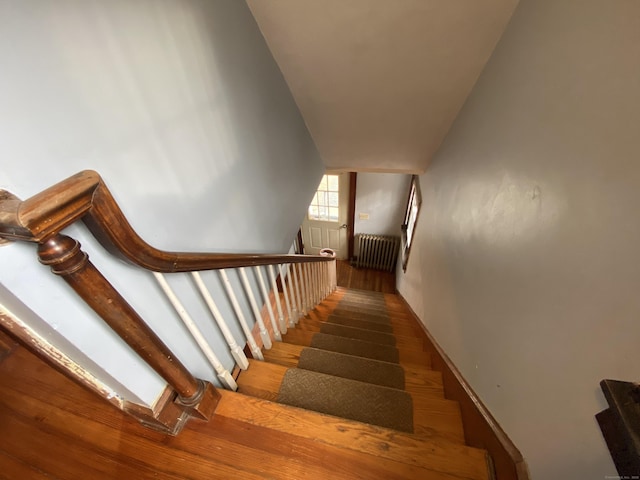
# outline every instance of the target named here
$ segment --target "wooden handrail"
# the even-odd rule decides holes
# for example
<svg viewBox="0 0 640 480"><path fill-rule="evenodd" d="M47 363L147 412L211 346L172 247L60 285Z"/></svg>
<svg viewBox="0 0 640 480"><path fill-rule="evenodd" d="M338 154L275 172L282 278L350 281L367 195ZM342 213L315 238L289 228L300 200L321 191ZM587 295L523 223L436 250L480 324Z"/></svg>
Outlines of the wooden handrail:
<svg viewBox="0 0 640 480"><path fill-rule="evenodd" d="M298 263L330 261L331 257L311 255L196 253L170 252L157 249L144 241L132 228L99 174L95 171L87 170L70 177L24 201L20 201L7 192L0 193L0 237L9 240L18 240L41 243L54 236L76 221L82 220L106 250L128 262L149 270L164 273L196 271L284 263Z"/></svg>
<svg viewBox="0 0 640 480"><path fill-rule="evenodd" d="M63 229L81 219L103 246L111 253L135 265L160 273L182 272L265 265L332 261L336 257L329 252L317 256L305 255L256 255L213 253L186 253L162 251L146 243L132 228L98 173L87 170L74 175L26 200L22 201L9 192L0 189L0 241L24 241L37 243L40 262L51 267L53 273L63 278L94 311L135 351L159 374L167 381L175 395L172 404L179 408L181 418L195 417L205 419L210 418L220 396L210 383L195 378L173 354L137 313L89 260L76 240L61 234ZM184 422L166 418L159 414L154 424L175 433ZM149 424L149 420L141 419L142 423Z"/></svg>

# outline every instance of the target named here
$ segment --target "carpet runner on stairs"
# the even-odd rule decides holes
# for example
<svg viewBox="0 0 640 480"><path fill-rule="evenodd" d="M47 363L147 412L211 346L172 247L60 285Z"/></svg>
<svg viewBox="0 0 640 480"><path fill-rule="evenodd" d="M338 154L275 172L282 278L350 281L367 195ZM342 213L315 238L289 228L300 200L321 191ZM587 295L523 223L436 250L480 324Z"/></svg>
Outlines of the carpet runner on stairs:
<svg viewBox="0 0 640 480"><path fill-rule="evenodd" d="M378 344L361 340L321 333L316 333L313 337L310 346L316 348L378 360L383 361L397 363L399 362L399 353L396 347Z"/></svg>
<svg viewBox="0 0 640 480"><path fill-rule="evenodd" d="M327 322L320 325L319 332L313 335L309 347L302 350L297 367L289 369L284 376L277 398L279 403L406 432L413 432L413 404L411 396L404 389L404 371L399 362L399 354L383 294L359 292L355 293L345 293L336 306Z"/></svg>
<svg viewBox="0 0 640 480"><path fill-rule="evenodd" d="M388 333L393 333L393 329L390 324L375 322L364 320L353 319L348 317L343 317L336 315L332 314L328 316L326 323L333 324L348 326L358 328L366 329L372 331L376 331Z"/></svg>
<svg viewBox="0 0 640 480"><path fill-rule="evenodd" d="M378 331L365 329L358 327L352 327L325 323L320 327L320 331L325 334L350 338L376 343L384 345L395 346L395 338L392 334Z"/></svg>
<svg viewBox="0 0 640 480"><path fill-rule="evenodd" d="M390 388L296 368L288 370L284 377L277 402L306 409L406 432L413 432L413 412L411 395L401 390Z"/></svg>
<svg viewBox="0 0 640 480"><path fill-rule="evenodd" d="M298 364L298 368L360 381L402 390L405 386L404 371L400 365L395 363L385 362L313 348L304 348L301 352Z"/></svg>

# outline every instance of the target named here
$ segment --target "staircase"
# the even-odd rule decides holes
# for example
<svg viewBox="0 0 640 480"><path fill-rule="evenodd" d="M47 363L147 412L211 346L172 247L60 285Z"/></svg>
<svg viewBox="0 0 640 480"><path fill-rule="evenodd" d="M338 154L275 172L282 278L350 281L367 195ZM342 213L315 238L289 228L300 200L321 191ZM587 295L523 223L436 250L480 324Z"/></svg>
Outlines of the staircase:
<svg viewBox="0 0 640 480"><path fill-rule="evenodd" d="M0 477L77 479L148 478L186 479L221 478L334 479L371 478L490 479L493 471L487 451L466 446L459 404L445 398L442 374L431 369L431 354L447 380L451 395L460 400L473 427L467 432L470 440L491 450L500 478L511 478L522 463L518 452L468 389L464 388L442 353L397 295L338 288L337 260L331 255L303 255L167 252L147 244L132 228L98 173L84 170L23 201L5 191L0 197L0 240L37 243L37 258L65 283L167 383L153 405L125 399L23 321L11 309L0 311L0 326L48 363L8 340L5 352L0 351L0 427ZM82 221L106 250L150 272L210 367L203 379L196 377L90 261L76 240L60 232L77 221ZM201 300L212 316L199 314L199 322L215 321L235 364L235 371L224 365L166 276L190 276ZM229 302L225 317L215 302ZM250 310L255 323L248 323L245 312ZM217 289L212 296L206 282Z"/></svg>
<svg viewBox="0 0 640 480"><path fill-rule="evenodd" d="M275 342L272 348L264 351L265 362L251 360L249 369L240 373L237 379L239 393L279 404L268 407L285 412L288 419L277 426L286 432L347 449L359 451L371 461L377 457L392 460L409 468L400 478L491 479L488 454L483 450L465 446L464 432L458 403L444 398L441 372L431 370L430 355L423 347L419 327L396 295L349 289L340 287L311 311L283 336L283 342Z"/></svg>

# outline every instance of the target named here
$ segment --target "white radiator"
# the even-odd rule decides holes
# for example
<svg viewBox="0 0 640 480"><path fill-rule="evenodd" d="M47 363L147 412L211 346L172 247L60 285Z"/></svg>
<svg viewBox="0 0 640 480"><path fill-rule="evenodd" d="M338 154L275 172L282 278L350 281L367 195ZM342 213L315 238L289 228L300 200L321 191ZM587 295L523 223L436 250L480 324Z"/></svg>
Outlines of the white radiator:
<svg viewBox="0 0 640 480"><path fill-rule="evenodd" d="M384 235L358 234L358 246L359 252L355 264L356 267L368 268L389 271L394 271L396 264L400 242L400 237Z"/></svg>

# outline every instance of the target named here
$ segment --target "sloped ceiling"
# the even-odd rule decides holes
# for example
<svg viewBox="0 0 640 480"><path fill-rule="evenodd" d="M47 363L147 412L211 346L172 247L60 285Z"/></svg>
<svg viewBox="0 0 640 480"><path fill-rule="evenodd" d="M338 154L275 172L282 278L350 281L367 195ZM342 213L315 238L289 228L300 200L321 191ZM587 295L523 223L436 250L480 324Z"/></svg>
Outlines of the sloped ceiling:
<svg viewBox="0 0 640 480"><path fill-rule="evenodd" d="M327 168L357 171L376 171L422 173L444 138L506 26L518 0L246 0L290 88Z"/></svg>

